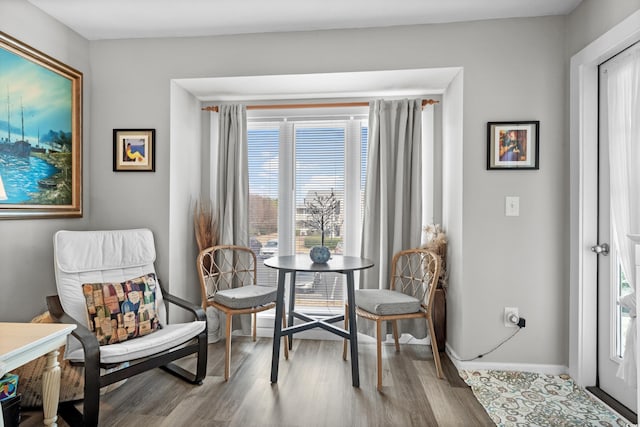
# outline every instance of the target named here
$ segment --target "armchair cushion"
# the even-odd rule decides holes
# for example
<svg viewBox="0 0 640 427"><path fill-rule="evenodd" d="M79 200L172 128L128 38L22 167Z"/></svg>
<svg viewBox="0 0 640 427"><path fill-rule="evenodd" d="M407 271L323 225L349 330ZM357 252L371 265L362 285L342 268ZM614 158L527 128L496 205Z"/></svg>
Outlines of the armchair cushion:
<svg viewBox="0 0 640 427"><path fill-rule="evenodd" d="M95 333L100 345L112 344L124 341L152 333L159 327L155 293L157 286L157 281L154 272L120 283L86 283L82 285L84 295L86 302L89 329Z"/></svg>
<svg viewBox="0 0 640 427"><path fill-rule="evenodd" d="M206 326L206 321L193 321L195 322L179 323L166 325L152 334L146 335L132 340L128 340L120 343L105 345L100 347L100 363L108 364L124 362L155 355L163 351L171 349L190 340L204 330ZM84 352L82 347L66 354L66 358L73 362L80 362L84 361Z"/></svg>
<svg viewBox="0 0 640 427"><path fill-rule="evenodd" d="M65 358L84 364L84 398L82 414L73 404L61 405L60 415L71 425L98 425L100 404L99 389L153 368L160 367L194 384L201 384L206 374L207 349L206 318L204 309L178 297L164 292L155 277L155 254L153 234L147 229L127 230L79 231L60 231L54 234L54 267L58 296L47 296L47 304L52 315L58 322L76 323L77 327L69 337L65 350ZM136 292L139 306L152 304L150 288L145 295L151 277L155 286L155 313L162 328L152 333L129 339L124 317L122 321L128 340L99 346L98 339L89 329L95 322L89 322L87 299L82 288L87 290L87 297L93 291L101 290L103 313L106 320L105 305L109 308L109 320L117 308L124 314L123 304L127 302L136 303L130 298L124 299L127 281L137 277L146 277L146 288L135 290L132 284L130 292ZM167 324L166 310L169 303L191 312L197 320L192 322ZM172 362L197 353L196 369L186 369ZM116 371L101 373L101 368L112 369L110 365L119 365ZM98 312L94 293L93 308ZM120 296L118 286L113 284L120 284L123 288ZM116 327L120 320L116 312ZM139 322L136 329L140 335ZM86 284L99 286L82 286Z"/></svg>
<svg viewBox="0 0 640 427"><path fill-rule="evenodd" d="M355 301L357 306L371 313L382 315L395 315L413 313L419 312L421 307L421 302L416 298L397 291L382 289L361 289L355 291Z"/></svg>
<svg viewBox="0 0 640 427"><path fill-rule="evenodd" d="M56 283L62 306L65 312L78 322L88 328L86 300L83 293L82 284L89 283L120 283L132 278L155 272L154 263L156 256L153 235L149 229L136 229L134 230L86 231L59 231L54 236L54 255ZM161 288L157 285L156 296L157 314L160 324L164 326L166 322L166 312ZM65 351L65 357L81 347L80 341L70 335Z"/></svg>
<svg viewBox="0 0 640 427"><path fill-rule="evenodd" d="M56 251L56 262L59 269L65 272L75 272L75 273L112 270L119 270L123 268L142 267L147 267L155 261L156 256L153 236L149 229L96 231L89 232L59 231L54 238L54 247Z"/></svg>
<svg viewBox="0 0 640 427"><path fill-rule="evenodd" d="M213 300L217 303L235 309L239 309L257 307L273 302L276 300L277 289L272 287L253 285L248 285L235 288L220 290L215 293Z"/></svg>

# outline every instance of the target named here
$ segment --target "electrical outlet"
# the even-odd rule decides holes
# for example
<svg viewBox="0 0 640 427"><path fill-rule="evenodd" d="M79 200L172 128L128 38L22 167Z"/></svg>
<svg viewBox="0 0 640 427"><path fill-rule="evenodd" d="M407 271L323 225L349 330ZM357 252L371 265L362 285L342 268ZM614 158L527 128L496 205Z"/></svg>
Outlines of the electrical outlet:
<svg viewBox="0 0 640 427"><path fill-rule="evenodd" d="M516 307L504 307L504 313L503 318L505 327L518 327L519 317L519 309Z"/></svg>

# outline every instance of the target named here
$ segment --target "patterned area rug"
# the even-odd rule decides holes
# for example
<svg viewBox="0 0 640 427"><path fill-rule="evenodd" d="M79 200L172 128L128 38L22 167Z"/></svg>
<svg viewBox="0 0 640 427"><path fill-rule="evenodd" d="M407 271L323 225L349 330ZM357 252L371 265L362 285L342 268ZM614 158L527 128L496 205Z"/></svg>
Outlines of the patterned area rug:
<svg viewBox="0 0 640 427"><path fill-rule="evenodd" d="M459 370L460 376L472 389L475 395L497 426L513 427L536 426L631 426L626 420L618 416L575 384L568 375L546 375L524 372L485 370Z"/></svg>

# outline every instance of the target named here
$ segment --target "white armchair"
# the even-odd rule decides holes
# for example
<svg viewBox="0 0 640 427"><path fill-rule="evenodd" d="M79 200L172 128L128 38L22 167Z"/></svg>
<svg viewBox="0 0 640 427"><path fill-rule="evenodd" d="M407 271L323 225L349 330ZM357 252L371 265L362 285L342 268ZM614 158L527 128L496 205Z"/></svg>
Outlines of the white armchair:
<svg viewBox="0 0 640 427"><path fill-rule="evenodd" d="M84 402L83 415L72 405L60 405L60 415L71 425L98 425L100 387L104 387L156 367L160 367L194 384L201 384L206 373L207 351L207 333L205 312L201 307L166 293L155 279L155 247L152 232L146 229L107 231L58 231L54 237L54 266L58 295L47 297L47 303L52 317L61 322L78 324L77 328L69 338L65 351L65 358L85 366ZM195 319L186 323L167 323L166 308L169 302L191 312ZM192 373L170 362L193 354L197 356L196 372ZM131 279L150 276L151 286L145 286L145 291L130 286ZM156 329L151 333L140 325L146 320L150 313ZM130 312L133 305L141 310L139 316ZM121 365L128 361L128 366L113 371L113 367ZM117 289L113 296L107 296L107 289ZM112 371L101 375L100 367ZM93 286L98 295L86 291ZM106 286L103 300L101 284ZM151 307L143 313L143 307ZM105 345L99 345L98 337Z"/></svg>

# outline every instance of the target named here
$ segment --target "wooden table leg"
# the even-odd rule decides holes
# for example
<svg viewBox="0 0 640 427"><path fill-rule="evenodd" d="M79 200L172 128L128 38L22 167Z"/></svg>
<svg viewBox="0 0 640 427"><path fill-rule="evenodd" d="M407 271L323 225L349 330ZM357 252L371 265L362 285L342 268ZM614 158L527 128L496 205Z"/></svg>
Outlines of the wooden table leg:
<svg viewBox="0 0 640 427"><path fill-rule="evenodd" d="M59 352L55 350L47 354L46 366L45 366L42 377L44 424L48 426L57 426L57 411L59 398L61 370L58 361Z"/></svg>

